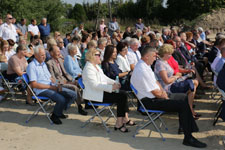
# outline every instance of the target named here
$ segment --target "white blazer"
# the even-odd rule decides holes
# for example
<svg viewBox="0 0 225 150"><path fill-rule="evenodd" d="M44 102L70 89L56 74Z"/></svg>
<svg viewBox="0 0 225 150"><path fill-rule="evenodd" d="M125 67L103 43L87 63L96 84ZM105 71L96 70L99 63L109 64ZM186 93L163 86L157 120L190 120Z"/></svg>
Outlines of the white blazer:
<svg viewBox="0 0 225 150"><path fill-rule="evenodd" d="M82 73L83 82L85 87L83 91L83 99L92 100L92 101L101 102L103 101L103 95L104 91L107 92L111 93L112 91L112 86L115 82L115 81L107 77L103 72L101 68L97 65L98 71L94 66L94 65L87 61Z"/></svg>

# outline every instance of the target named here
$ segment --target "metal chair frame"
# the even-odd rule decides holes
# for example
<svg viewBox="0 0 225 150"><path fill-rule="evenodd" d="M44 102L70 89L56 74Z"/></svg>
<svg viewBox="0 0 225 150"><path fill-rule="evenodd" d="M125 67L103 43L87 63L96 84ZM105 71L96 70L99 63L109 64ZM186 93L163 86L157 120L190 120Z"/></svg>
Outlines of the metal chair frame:
<svg viewBox="0 0 225 150"><path fill-rule="evenodd" d="M153 124L153 125L156 130L160 135L163 141L167 140L164 138L160 129L161 129L162 125L165 127L165 130L169 130L168 129L166 126L166 125L160 116L164 113L164 111L156 110L154 110L146 109L142 102L137 96L138 92L132 84L130 84L131 88L139 102L140 102L141 106L140 106L139 110L146 113L147 115L147 117L144 117L141 123L140 122L136 128L135 133L134 132L133 137L137 137L136 136L140 130L145 128L146 127L151 124ZM159 119L160 121L160 126L158 127L155 122L155 120L156 120ZM147 123L146 121L147 119ZM150 131L151 133L151 130Z"/></svg>

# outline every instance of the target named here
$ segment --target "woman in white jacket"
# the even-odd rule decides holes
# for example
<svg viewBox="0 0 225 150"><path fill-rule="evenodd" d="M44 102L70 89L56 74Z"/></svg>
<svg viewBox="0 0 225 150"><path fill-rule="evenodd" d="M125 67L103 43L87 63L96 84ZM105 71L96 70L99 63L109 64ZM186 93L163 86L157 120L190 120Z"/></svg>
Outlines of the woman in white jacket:
<svg viewBox="0 0 225 150"><path fill-rule="evenodd" d="M127 95L126 93L121 91L118 93L112 92L119 89L121 85L117 83L113 80L109 78L105 75L104 74L102 70L99 66L99 64L101 64L100 56L100 52L97 50L93 48L94 49L89 49L89 50L86 54L86 58L87 62L83 70L82 77L85 88L83 92L83 99L91 100L97 102L112 103L116 103L117 105L117 119L116 124L114 128L116 131L117 129L123 132L128 132L128 130L125 125L130 125L132 126L136 124L128 118L128 110Z"/></svg>

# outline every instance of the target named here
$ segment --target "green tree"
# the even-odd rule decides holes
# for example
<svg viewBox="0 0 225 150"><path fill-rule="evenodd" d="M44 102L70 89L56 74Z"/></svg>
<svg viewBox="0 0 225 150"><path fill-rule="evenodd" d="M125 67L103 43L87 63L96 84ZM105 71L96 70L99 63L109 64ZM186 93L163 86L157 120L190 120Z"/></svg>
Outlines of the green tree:
<svg viewBox="0 0 225 150"><path fill-rule="evenodd" d="M86 13L82 5L77 3L77 5L76 3L71 13L73 19L74 19L79 22L83 22L86 21L87 18Z"/></svg>

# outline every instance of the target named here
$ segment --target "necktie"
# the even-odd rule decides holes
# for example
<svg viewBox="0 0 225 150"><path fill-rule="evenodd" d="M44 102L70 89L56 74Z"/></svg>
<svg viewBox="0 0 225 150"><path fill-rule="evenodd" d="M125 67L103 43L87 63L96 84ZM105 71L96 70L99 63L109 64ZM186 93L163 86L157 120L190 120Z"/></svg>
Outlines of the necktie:
<svg viewBox="0 0 225 150"><path fill-rule="evenodd" d="M136 51L133 53L135 53L137 60L138 62L139 60L139 58Z"/></svg>

